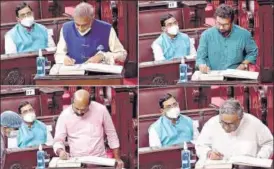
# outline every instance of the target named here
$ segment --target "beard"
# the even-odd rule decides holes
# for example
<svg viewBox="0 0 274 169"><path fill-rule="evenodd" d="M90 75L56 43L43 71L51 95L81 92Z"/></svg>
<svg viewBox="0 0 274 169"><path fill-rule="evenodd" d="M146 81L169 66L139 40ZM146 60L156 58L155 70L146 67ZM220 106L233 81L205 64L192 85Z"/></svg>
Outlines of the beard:
<svg viewBox="0 0 274 169"><path fill-rule="evenodd" d="M226 37L227 36L230 34L231 30L232 29L226 30L222 30L218 29L218 30L222 35Z"/></svg>

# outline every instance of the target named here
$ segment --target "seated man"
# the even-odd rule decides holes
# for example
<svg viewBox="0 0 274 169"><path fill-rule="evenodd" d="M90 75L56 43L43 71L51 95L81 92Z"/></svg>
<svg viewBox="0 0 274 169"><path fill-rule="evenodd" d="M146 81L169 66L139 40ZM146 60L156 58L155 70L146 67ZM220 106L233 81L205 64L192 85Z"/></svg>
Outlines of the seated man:
<svg viewBox="0 0 274 169"><path fill-rule="evenodd" d="M17 7L16 8L15 12L16 14L18 23L10 30L6 33L5 38L5 53L7 54L25 52L37 51L40 49L44 49L50 47L55 47L55 44L53 40L52 36L48 31L46 27L40 24L36 23L35 23L32 9L27 3L23 2Z"/></svg>
<svg viewBox="0 0 274 169"><path fill-rule="evenodd" d="M219 115L213 117L206 122L197 140L195 148L197 153L198 157L204 159L208 158L214 160L220 160L224 158L229 158L232 156L242 155L260 158L269 158L273 152L273 137L269 129L258 119L252 115L247 113L243 113L243 109L238 101L234 99L229 99L224 102L219 111Z"/></svg>
<svg viewBox="0 0 274 169"><path fill-rule="evenodd" d="M152 48L154 55L154 57L155 61L162 60L171 60L177 58L184 58L182 57L190 58L194 58L196 55L196 50L194 45L191 41L188 35L179 31L179 27L177 22L173 15L169 14L168 14L164 16L163 16L160 21L162 28L163 32L152 44Z"/></svg>
<svg viewBox="0 0 274 169"><path fill-rule="evenodd" d="M155 122L149 127L149 143L150 147L171 145L185 143L183 142L188 142L192 140L195 140L198 134L197 126L195 126L191 118L188 117L184 115L180 114L180 110L179 105L175 98L170 94L168 93L167 95L160 99L159 103L160 107L160 111L161 111L163 115Z"/></svg>
<svg viewBox="0 0 274 169"><path fill-rule="evenodd" d="M17 136L17 141L18 147L23 148L34 146L38 146L41 144L45 144L50 137L50 133L47 132L47 128L45 124L42 122L36 119L36 116L35 111L32 106L29 102L25 101L20 104L18 110L22 117L23 121L23 122L20 128L19 127L19 132Z"/></svg>
<svg viewBox="0 0 274 169"><path fill-rule="evenodd" d="M18 128L20 127L22 123L22 119L21 118L17 113L10 111L6 111L2 113L1 113L0 117L1 123L1 139L0 156L0 161L2 165L3 159L3 153L5 149L6 146L5 145L4 137L6 137L11 138L16 137Z"/></svg>
<svg viewBox="0 0 274 169"><path fill-rule="evenodd" d="M75 92L72 100L72 104L68 107L62 111L58 119L56 126L53 149L56 154L62 159L67 159L71 156L72 157L91 156L106 157L106 152L104 142L104 133L106 134L109 147L113 150L114 156L117 162L117 168L123 168L123 162L120 158L119 147L119 140L114 126L110 115L105 106L91 100L88 91L82 89ZM66 137L70 148L70 155L66 152L64 144L66 140Z"/></svg>
<svg viewBox="0 0 274 169"><path fill-rule="evenodd" d="M234 11L232 7L226 4L222 4L217 8L215 13L216 21L216 26L210 28L203 32L200 39L199 46L197 52L196 67L198 67L201 72L206 73L210 70L221 70L232 69L247 70L249 63L255 64L258 53L258 49L256 44L249 31L233 23L234 17Z"/></svg>
<svg viewBox="0 0 274 169"><path fill-rule="evenodd" d="M73 17L74 21L71 21L64 24L60 32L60 38L57 46L57 50L55 55L55 59L56 63L62 63L65 65L70 65L86 63L99 63L104 62L108 64L114 64L115 60L120 61L124 61L126 57L127 53L120 42L114 30L111 25L103 21L95 19L94 9L92 5L82 2L75 8Z"/></svg>

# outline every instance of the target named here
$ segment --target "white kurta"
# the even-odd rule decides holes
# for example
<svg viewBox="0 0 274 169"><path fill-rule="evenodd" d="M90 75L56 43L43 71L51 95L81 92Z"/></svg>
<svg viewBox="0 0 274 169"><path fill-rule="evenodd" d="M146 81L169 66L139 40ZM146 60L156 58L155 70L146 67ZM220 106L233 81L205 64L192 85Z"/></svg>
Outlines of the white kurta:
<svg viewBox="0 0 274 169"><path fill-rule="evenodd" d="M219 121L219 115L211 118L204 126L198 138L195 146L197 154L199 158L206 158L207 152L210 150L215 150L223 154L225 158L229 158L232 156L243 155L261 158L269 158L273 152L273 136L270 131L259 119L254 116L250 114L244 113L243 119L241 121L239 126L236 131L232 134L226 133L222 127Z"/></svg>

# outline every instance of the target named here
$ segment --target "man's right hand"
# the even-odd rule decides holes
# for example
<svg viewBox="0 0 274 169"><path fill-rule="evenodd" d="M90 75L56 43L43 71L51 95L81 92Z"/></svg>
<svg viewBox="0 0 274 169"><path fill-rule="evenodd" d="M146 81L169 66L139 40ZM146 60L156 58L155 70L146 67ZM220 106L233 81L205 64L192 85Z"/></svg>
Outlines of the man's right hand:
<svg viewBox="0 0 274 169"><path fill-rule="evenodd" d="M207 73L211 70L210 69L206 64L203 64L199 65L199 71L203 73Z"/></svg>
<svg viewBox="0 0 274 169"><path fill-rule="evenodd" d="M221 153L217 151L212 150L207 153L209 154L207 154L209 159L214 160L222 160L224 156L223 157L223 153L222 155Z"/></svg>
<svg viewBox="0 0 274 169"><path fill-rule="evenodd" d="M60 150L59 153L59 158L63 160L68 160L69 158L69 153L68 153L64 150Z"/></svg>
<svg viewBox="0 0 274 169"><path fill-rule="evenodd" d="M67 56L65 56L64 61L64 65L67 66L71 66L75 64L75 59L71 58Z"/></svg>

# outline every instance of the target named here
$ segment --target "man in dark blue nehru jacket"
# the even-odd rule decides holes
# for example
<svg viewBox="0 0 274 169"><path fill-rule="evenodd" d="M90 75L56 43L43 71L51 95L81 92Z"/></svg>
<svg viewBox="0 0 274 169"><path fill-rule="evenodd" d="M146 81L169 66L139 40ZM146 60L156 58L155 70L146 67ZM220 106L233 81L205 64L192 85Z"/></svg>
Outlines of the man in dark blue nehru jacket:
<svg viewBox="0 0 274 169"><path fill-rule="evenodd" d="M60 32L60 38L57 46L57 50L55 54L55 59L56 63L62 63L65 65L70 65L86 63L99 63L104 62L108 64L114 64L116 60L119 61L124 61L127 55L126 51L123 47L118 38L115 31L111 25L111 24L95 19L94 7L88 3L83 2L75 7L73 17L73 21L70 21L64 24Z"/></svg>

